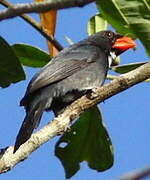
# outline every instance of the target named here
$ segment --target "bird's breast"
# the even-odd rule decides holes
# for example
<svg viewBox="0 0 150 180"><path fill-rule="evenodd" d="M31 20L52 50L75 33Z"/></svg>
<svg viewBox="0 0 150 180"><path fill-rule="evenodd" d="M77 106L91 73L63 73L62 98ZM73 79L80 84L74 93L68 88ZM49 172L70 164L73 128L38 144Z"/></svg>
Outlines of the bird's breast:
<svg viewBox="0 0 150 180"><path fill-rule="evenodd" d="M98 87L100 87L103 83L105 79L107 73L107 69L108 69L106 64L102 64L95 62L90 64L86 68L82 69L74 74L61 81L56 84L57 88L57 89L60 93L64 95L65 94L69 91L76 90L82 91L83 90L92 89Z"/></svg>

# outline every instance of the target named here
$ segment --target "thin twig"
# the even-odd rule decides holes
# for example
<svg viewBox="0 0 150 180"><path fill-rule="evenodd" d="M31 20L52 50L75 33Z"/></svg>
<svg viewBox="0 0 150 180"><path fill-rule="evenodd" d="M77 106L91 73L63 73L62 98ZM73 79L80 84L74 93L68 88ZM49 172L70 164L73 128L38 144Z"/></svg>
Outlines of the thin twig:
<svg viewBox="0 0 150 180"><path fill-rule="evenodd" d="M46 0L48 1L40 2L26 3L18 4L11 8L9 8L6 10L4 10L0 11L0 20L2 20L10 18L21 15L25 13L38 13L45 12L50 10L54 10L67 8L76 7L83 7L83 6L96 1L97 0L62 0ZM3 0L0 1L3 2Z"/></svg>
<svg viewBox="0 0 150 180"><path fill-rule="evenodd" d="M139 83L149 78L150 78L150 62L149 62L130 72L122 75L116 79L105 85L97 89L95 89L93 93L82 97L69 106L64 112L64 113L57 117L46 126L37 132L33 134L29 140L21 146L15 154L13 154L13 148L12 146L7 148L8 149L3 149L3 150L0 155L0 173L3 173L8 171L12 168L17 164L28 157L29 155L43 144L54 137L61 133L65 132L65 131L69 125L70 122L81 115L84 111L96 104L105 100Z"/></svg>
<svg viewBox="0 0 150 180"><path fill-rule="evenodd" d="M150 180L150 167L149 167L147 168L146 168L134 171L134 172L129 173L118 179L119 180L142 180L144 178L149 177Z"/></svg>
<svg viewBox="0 0 150 180"><path fill-rule="evenodd" d="M108 74L106 78L108 80L113 80L118 78L120 76L112 75ZM150 79L145 79L147 80L143 81L144 82L150 82Z"/></svg>
<svg viewBox="0 0 150 180"><path fill-rule="evenodd" d="M108 74L106 78L106 79L111 80L117 79L119 76L112 75Z"/></svg>
<svg viewBox="0 0 150 180"><path fill-rule="evenodd" d="M23 14L19 16L23 19L33 27L42 35L49 41L53 44L58 51L61 51L63 48L59 42L53 37L52 37L49 35L47 33L43 27L36 21L31 17L27 15ZM1 4L6 7L9 8L14 8L14 5L10 3L6 0L2 0L0 3Z"/></svg>

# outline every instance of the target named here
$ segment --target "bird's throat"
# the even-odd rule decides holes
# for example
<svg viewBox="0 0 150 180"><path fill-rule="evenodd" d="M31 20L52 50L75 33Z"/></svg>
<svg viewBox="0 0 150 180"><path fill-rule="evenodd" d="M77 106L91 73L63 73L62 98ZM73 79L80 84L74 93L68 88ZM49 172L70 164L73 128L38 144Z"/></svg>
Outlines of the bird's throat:
<svg viewBox="0 0 150 180"><path fill-rule="evenodd" d="M108 61L109 69L111 65L113 60L115 60L116 56L115 52L110 52L110 55L108 57Z"/></svg>

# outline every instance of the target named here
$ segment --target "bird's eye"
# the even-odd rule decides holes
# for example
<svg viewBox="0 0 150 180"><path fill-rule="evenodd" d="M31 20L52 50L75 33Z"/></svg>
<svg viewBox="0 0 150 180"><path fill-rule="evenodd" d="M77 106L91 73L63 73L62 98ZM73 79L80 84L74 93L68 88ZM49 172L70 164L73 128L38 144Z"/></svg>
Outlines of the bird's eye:
<svg viewBox="0 0 150 180"><path fill-rule="evenodd" d="M113 38L113 33L111 31L107 31L105 34L106 37L110 39Z"/></svg>

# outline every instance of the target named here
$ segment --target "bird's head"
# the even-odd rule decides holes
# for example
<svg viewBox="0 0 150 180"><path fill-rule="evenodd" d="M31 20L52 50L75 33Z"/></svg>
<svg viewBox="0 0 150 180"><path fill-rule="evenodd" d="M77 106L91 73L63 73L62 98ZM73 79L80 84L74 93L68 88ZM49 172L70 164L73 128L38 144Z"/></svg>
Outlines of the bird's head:
<svg viewBox="0 0 150 180"><path fill-rule="evenodd" d="M95 43L101 48L105 51L111 51L116 52L114 53L118 56L119 55L130 48L134 48L136 45L134 41L130 38L129 37L114 33L115 32L109 31L102 31L95 34L96 35L91 36Z"/></svg>
<svg viewBox="0 0 150 180"><path fill-rule="evenodd" d="M101 31L91 36L91 37L90 41L97 46L98 46L108 55L109 59L109 66L113 60L119 55L125 51L136 46L135 42L130 38L129 37L114 33L115 32L109 31Z"/></svg>

